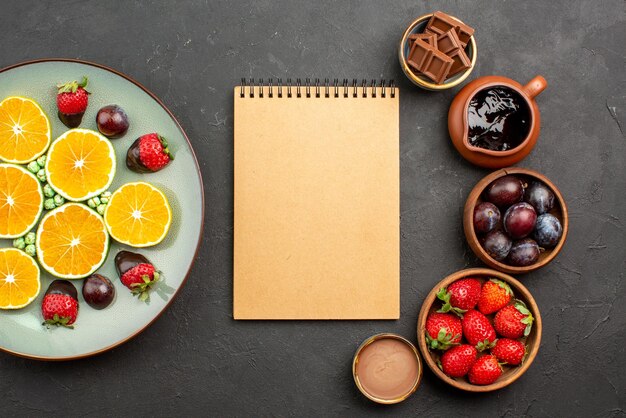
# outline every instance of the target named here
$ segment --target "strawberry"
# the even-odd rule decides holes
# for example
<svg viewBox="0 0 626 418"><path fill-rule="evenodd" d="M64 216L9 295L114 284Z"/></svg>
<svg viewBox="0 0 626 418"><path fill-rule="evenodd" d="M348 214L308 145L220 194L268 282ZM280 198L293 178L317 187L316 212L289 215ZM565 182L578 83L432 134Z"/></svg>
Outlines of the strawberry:
<svg viewBox="0 0 626 418"><path fill-rule="evenodd" d="M477 350L473 346L466 344L455 346L444 352L440 359L441 370L450 377L462 377L467 374L475 362L478 354Z"/></svg>
<svg viewBox="0 0 626 418"><path fill-rule="evenodd" d="M149 290L159 279L159 274L152 264L145 263L141 263L130 269L120 276L120 280L126 287L130 289L133 295L138 295L140 300L145 301L149 300Z"/></svg>
<svg viewBox="0 0 626 418"><path fill-rule="evenodd" d="M485 315L493 313L501 309L509 303L513 295L513 293L509 285L502 281L495 279L491 279L483 284L478 304L478 310Z"/></svg>
<svg viewBox="0 0 626 418"><path fill-rule="evenodd" d="M465 312L470 309L474 309L479 299L481 291L481 285L480 281L474 278L465 278L456 281L448 286L447 289L441 288L436 296L445 303L438 312L444 313L452 310L455 313L460 314Z"/></svg>
<svg viewBox="0 0 626 418"><path fill-rule="evenodd" d="M494 383L502 374L502 369L497 359L494 355L485 355L478 358L478 359L471 368L469 372L469 379L470 383L478 385L488 385Z"/></svg>
<svg viewBox="0 0 626 418"><path fill-rule="evenodd" d="M67 83L57 85L58 91L56 100L57 104L59 117L64 124L70 128L74 128L80 125L84 113L88 105L88 97L89 93L86 89L88 78L84 76L80 83L75 80Z"/></svg>
<svg viewBox="0 0 626 418"><path fill-rule="evenodd" d="M461 320L455 315L448 313L431 312L427 318L425 327L426 331L426 341L428 346L432 349L436 349L447 350L450 346L459 344L461 342L462 330Z"/></svg>
<svg viewBox="0 0 626 418"><path fill-rule="evenodd" d="M482 351L487 348L491 347L496 339L496 334L494 329L487 317L477 310L470 310L466 312L462 321L462 326L463 334L467 340L471 345L476 346L477 350Z"/></svg>
<svg viewBox="0 0 626 418"><path fill-rule="evenodd" d="M167 140L156 133L150 133L140 137L132 144L127 153L127 159L126 161L127 167L133 171L141 173L158 171L165 167L174 157L169 150Z"/></svg>
<svg viewBox="0 0 626 418"><path fill-rule="evenodd" d="M498 339L494 347L489 351L497 358L499 362L514 365L518 365L522 362L526 352L526 348L523 342L506 338Z"/></svg>
<svg viewBox="0 0 626 418"><path fill-rule="evenodd" d="M531 313L522 301L516 300L514 305L508 305L497 312L494 319L494 327L497 333L502 336L513 339L521 338L523 336L528 336L530 333L534 319Z"/></svg>
<svg viewBox="0 0 626 418"><path fill-rule="evenodd" d="M42 324L48 326L54 325L72 328L77 318L79 305L78 306L77 291L73 284L66 280L54 280L50 285L43 298L41 308L44 321Z"/></svg>

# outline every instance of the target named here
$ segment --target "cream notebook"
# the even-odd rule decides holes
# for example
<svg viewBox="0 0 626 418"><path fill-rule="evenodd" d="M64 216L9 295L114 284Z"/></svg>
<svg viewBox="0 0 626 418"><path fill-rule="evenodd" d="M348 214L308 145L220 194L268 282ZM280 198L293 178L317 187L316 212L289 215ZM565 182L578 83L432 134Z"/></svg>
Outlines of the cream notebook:
<svg viewBox="0 0 626 418"><path fill-rule="evenodd" d="M234 319L398 319L399 312L399 92L391 83L331 83L283 85L245 83L234 90Z"/></svg>

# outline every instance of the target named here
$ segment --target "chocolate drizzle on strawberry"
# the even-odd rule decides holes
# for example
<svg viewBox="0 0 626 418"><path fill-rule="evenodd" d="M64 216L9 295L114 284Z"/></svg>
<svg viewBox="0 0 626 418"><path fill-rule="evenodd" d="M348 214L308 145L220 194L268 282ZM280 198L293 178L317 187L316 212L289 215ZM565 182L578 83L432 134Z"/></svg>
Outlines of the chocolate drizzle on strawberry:
<svg viewBox="0 0 626 418"><path fill-rule="evenodd" d="M140 254L127 251L123 250L119 251L115 258L115 265L117 272L120 277L125 273L136 266L140 264L151 264L149 260L144 256Z"/></svg>
<svg viewBox="0 0 626 418"><path fill-rule="evenodd" d="M78 301L78 295L77 291L75 287L72 283L67 280L54 280L49 286L44 295L53 294L57 294L69 296Z"/></svg>
<svg viewBox="0 0 626 418"><path fill-rule="evenodd" d="M81 124L84 113L69 114L65 114L59 111L58 112L58 116L62 123L66 126L71 129L78 127Z"/></svg>

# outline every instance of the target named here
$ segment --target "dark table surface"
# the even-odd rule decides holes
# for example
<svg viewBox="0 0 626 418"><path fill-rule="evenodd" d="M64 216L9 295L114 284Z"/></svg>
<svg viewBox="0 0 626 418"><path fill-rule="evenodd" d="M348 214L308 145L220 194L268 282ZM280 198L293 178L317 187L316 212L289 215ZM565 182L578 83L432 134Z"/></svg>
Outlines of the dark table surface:
<svg viewBox="0 0 626 418"><path fill-rule="evenodd" d="M111 351L89 359L59 363L35 362L0 353L0 416L135 415L177 416L354 415L591 416L624 416L626 409L626 285L623 281L626 268L626 137L625 5L623 1L400 1L396 2L214 1L16 1L4 3L0 17L0 66L43 57L72 57L102 63L137 79L163 100L183 125L196 150L204 178L206 214L201 252L186 285L168 311L141 335ZM232 318L233 113L232 88L243 77L323 77L394 78L401 89L401 320L395 321L293 322L235 322ZM424 296L439 279L464 267L481 266L465 242L461 224L462 206L472 186L489 171L474 167L461 158L450 143L446 127L447 109L457 89L432 94L412 86L401 72L396 55L397 40L413 18L440 8L477 28L478 62L470 79L489 74L505 75L523 83L540 73L550 85L538 98L543 127L535 150L519 165L543 172L558 185L568 203L571 222L569 238L561 254L547 267L521 278L538 301L544 322L542 343L535 364L513 385L494 393L479 395L454 391L426 370L420 390L404 403L393 407L378 406L365 399L354 386L350 366L355 349L366 337L379 332L397 332L415 341L417 314Z"/></svg>

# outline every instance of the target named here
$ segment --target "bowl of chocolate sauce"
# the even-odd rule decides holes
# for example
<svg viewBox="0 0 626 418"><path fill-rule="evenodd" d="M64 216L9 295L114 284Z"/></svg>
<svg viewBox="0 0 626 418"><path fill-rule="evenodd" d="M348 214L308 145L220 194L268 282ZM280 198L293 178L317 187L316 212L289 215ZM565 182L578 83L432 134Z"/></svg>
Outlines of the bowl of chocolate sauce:
<svg viewBox="0 0 626 418"><path fill-rule="evenodd" d="M453 100L448 113L448 129L454 146L464 158L476 165L488 168L502 168L516 164L528 155L534 146L540 133L540 113L535 99L547 86L546 80L541 76L537 76L524 86L509 78L497 76L485 76L472 81L460 90Z"/></svg>

